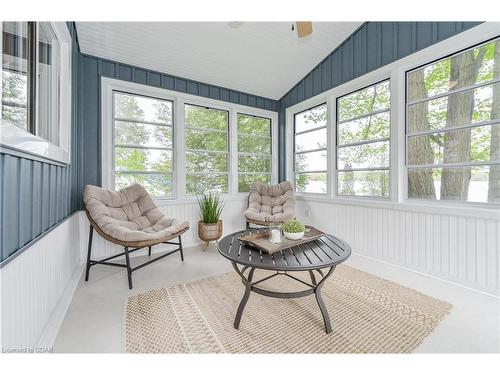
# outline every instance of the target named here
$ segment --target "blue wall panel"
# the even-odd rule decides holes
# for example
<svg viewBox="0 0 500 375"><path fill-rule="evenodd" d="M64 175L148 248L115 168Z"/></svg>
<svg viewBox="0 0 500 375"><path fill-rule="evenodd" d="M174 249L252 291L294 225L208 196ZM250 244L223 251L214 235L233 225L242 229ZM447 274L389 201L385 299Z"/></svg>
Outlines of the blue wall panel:
<svg viewBox="0 0 500 375"><path fill-rule="evenodd" d="M367 22L362 25L316 67L285 94L278 103L279 127L279 180L283 181L286 177L285 112L287 107L294 105L320 93L328 90L415 52L479 24L481 22ZM320 85L322 90L317 90Z"/></svg>

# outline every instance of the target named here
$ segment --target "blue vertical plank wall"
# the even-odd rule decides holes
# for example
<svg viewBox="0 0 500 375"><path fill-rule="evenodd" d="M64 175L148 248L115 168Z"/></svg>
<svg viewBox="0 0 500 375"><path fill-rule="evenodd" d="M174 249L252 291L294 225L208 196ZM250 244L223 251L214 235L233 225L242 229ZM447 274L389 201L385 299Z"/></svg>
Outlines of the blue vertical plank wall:
<svg viewBox="0 0 500 375"><path fill-rule="evenodd" d="M18 154L0 153L0 261L5 265L19 249L28 244L66 218L77 209L76 201L72 199L72 186L77 174L75 168L77 157L77 151L75 146L76 136L74 131L76 123L76 111L72 111L71 124L72 128L71 151L71 164L67 166L50 163L41 159L37 160L23 157ZM76 103L76 74L79 62L79 52L77 46L76 33L73 23L67 23L72 39L73 45L72 58L73 78L72 91L72 104Z"/></svg>
<svg viewBox="0 0 500 375"><path fill-rule="evenodd" d="M279 100L278 104L279 126L279 181L286 180L286 158L285 129L286 125L285 112L287 108L321 93L365 74L459 33L479 24L481 22L367 22L360 27Z"/></svg>

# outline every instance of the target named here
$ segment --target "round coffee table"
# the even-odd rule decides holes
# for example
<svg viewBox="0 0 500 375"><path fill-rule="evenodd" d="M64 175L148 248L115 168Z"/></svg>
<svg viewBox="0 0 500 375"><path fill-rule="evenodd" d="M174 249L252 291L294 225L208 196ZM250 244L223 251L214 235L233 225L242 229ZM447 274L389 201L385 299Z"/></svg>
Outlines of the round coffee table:
<svg viewBox="0 0 500 375"><path fill-rule="evenodd" d="M241 235L269 230L265 229L253 229L236 232L225 237L218 242L218 249L221 255L231 261L233 267L241 279L245 287L245 291L238 308L234 322L234 327L238 330L244 309L251 291L265 296L277 298L297 298L315 294L316 299L323 317L326 333L330 333L332 330L328 312L321 296L321 289L324 283L332 274L336 266L346 260L351 255L351 248L347 243L331 235L325 235L311 242L291 247L269 255L263 251L247 245L238 239ZM278 275L285 275L309 287L308 289L292 292L277 292L261 288L256 285ZM261 269L275 271L274 274L253 282L254 269ZM296 271L306 271L310 273L311 283L306 282L290 274ZM320 279L316 280L315 272L319 273Z"/></svg>

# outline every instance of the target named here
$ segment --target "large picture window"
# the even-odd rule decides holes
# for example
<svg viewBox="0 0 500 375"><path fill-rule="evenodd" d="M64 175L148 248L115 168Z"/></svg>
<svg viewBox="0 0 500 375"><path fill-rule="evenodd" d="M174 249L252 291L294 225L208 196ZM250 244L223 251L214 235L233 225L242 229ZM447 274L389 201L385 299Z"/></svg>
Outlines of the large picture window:
<svg viewBox="0 0 500 375"><path fill-rule="evenodd" d="M295 185L296 191L300 192L325 194L327 191L327 105L325 103L294 115L294 163Z"/></svg>
<svg viewBox="0 0 500 375"><path fill-rule="evenodd" d="M407 150L406 160L408 171L408 198L479 202L500 202L500 39L489 42L408 72L406 79L407 90L406 119Z"/></svg>
<svg viewBox="0 0 500 375"><path fill-rule="evenodd" d="M136 95L123 92L113 91L114 112L114 155L115 189L121 189L133 183L140 183L154 197L173 197L173 125L172 102L165 100Z"/></svg>
<svg viewBox="0 0 500 375"><path fill-rule="evenodd" d="M238 113L237 116L237 132L238 152L238 192L248 192L252 183L259 181L270 184L271 180L271 167L272 163L271 156L271 119Z"/></svg>
<svg viewBox="0 0 500 375"><path fill-rule="evenodd" d="M216 191L227 194L229 186L229 139L228 135L229 125L229 112L224 110L187 104L185 106L185 138L186 172L186 194L193 195L204 193L208 191Z"/></svg>
<svg viewBox="0 0 500 375"><path fill-rule="evenodd" d="M366 196L387 198L390 194L390 98L390 84L388 80L360 90L337 99L337 189L338 195L353 196Z"/></svg>

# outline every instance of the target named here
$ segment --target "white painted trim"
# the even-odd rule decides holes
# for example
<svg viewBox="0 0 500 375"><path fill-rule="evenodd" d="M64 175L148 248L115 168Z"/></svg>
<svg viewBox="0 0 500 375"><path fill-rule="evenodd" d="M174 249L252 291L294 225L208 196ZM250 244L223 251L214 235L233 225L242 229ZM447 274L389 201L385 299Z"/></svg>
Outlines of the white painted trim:
<svg viewBox="0 0 500 375"><path fill-rule="evenodd" d="M229 193L221 195L223 199L240 198L248 193L237 193L237 132L236 113L242 113L271 119L272 135L272 182L277 182L278 154L277 150L278 146L278 123L277 112L255 108L227 102L164 89L110 78L102 77L101 82L101 141L102 163L102 184L104 188L114 189L113 168L113 142L112 93L114 89L139 95L144 95L172 101L174 110L173 118L174 140L174 191L172 199L155 199L155 201L167 206L169 201L192 201L196 198L186 194L185 189L186 172L185 167L185 149L184 132L185 128L184 105L189 104L229 111L229 160L230 164L229 185Z"/></svg>
<svg viewBox="0 0 500 375"><path fill-rule="evenodd" d="M31 155L38 156L48 160L66 164L71 162L70 156L71 134L71 112L72 108L71 93L71 62L72 40L65 22L51 22L52 26L60 44L61 51L60 58L60 64L61 68L60 77L60 88L59 105L60 117L59 138L60 146L56 145L40 137L30 133L13 125L2 119L0 129L0 144L4 147L19 151L27 154L27 159ZM36 122L38 122L38 110L37 112Z"/></svg>
<svg viewBox="0 0 500 375"><path fill-rule="evenodd" d="M342 96L386 79L390 79L391 91L391 128L390 159L391 191L389 200L381 198L354 197L343 197L336 194L337 189L336 172L336 133L332 128L328 137L328 164L327 181L329 185L327 194L297 193L298 197L322 201L329 200L336 202L347 200L355 205L374 204L376 199L383 206L389 203L395 207L401 203L409 207L420 207L427 212L431 206L435 213L442 210L459 210L467 215L485 217L498 217L495 212L488 212L498 209L497 205L487 203L430 201L412 200L407 198L407 172L405 160L405 73L410 70L478 44L500 35L500 22L486 22L380 68L287 108L285 113L286 129L286 145L293 145L293 115L306 109L328 101L329 124L336 124L336 99ZM287 146L286 177L293 182L294 177L293 168L293 150Z"/></svg>

